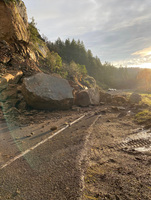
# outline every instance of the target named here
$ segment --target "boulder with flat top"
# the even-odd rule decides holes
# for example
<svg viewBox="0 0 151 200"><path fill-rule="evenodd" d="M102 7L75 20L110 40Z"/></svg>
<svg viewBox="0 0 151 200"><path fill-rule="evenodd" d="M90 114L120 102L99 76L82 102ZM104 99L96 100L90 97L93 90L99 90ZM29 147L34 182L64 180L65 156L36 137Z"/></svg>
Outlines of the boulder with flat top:
<svg viewBox="0 0 151 200"><path fill-rule="evenodd" d="M22 88L22 93L28 105L29 105L34 108L39 109L46 109L50 110L59 109L68 109L72 107L73 103L73 96L72 92L73 88L69 85L68 81L62 78L42 73L37 74L27 78L24 78Z"/></svg>

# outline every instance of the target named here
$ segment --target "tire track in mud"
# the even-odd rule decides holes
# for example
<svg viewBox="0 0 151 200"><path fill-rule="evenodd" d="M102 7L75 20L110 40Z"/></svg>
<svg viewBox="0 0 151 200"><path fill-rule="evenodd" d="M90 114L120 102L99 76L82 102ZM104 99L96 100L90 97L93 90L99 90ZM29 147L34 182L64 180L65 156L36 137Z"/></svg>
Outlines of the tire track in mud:
<svg viewBox="0 0 151 200"><path fill-rule="evenodd" d="M138 153L151 154L151 135L150 131L145 130L141 130L143 131L137 132L132 134L120 143L116 145L115 145L114 149L121 150L122 150L126 152L134 153Z"/></svg>
<svg viewBox="0 0 151 200"><path fill-rule="evenodd" d="M84 162L87 162L87 147L89 140L90 135L92 134L93 128L96 123L98 120L102 115L97 115L99 116L96 116L94 120L89 127L87 131L87 135L85 139L85 144L84 142L83 148L80 154L79 163L81 174L81 184L80 182L81 188L81 194L79 198L79 200L81 200L83 194L84 186L84 179L85 169L86 163ZM93 114L91 117L94 116Z"/></svg>
<svg viewBox="0 0 151 200"><path fill-rule="evenodd" d="M117 115L113 114L106 115L108 116L103 116L99 122L95 124L94 130L90 137L89 144L87 147L87 153L89 161L89 165L85 171L84 184L85 184L84 193L81 200L93 199L112 200L116 199L125 200L139 199L148 200L151 198L150 187L151 189L151 182L147 180L151 177L150 170L150 156L144 152L133 151L136 149L147 148L151 146L150 133L141 136L141 133L137 132L133 134L136 125L132 124L129 127L120 125L124 122L129 123L128 118L123 118L121 122L115 119ZM107 122L110 115L112 118L110 123Z"/></svg>
<svg viewBox="0 0 151 200"><path fill-rule="evenodd" d="M150 147L151 145L151 141L146 139L135 139L137 140L132 140L128 142L123 142L119 144L114 148L117 149L128 147L134 148L141 147Z"/></svg>

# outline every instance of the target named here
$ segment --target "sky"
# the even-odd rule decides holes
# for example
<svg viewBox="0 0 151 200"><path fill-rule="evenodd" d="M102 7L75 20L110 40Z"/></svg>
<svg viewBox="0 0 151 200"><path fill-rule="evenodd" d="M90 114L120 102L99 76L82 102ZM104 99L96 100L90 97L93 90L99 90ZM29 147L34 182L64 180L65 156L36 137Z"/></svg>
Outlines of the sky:
<svg viewBox="0 0 151 200"><path fill-rule="evenodd" d="M27 8L29 22L33 16L37 24L37 27L40 31L40 33L45 35L50 41L54 42L59 37L63 40L68 38L77 40L79 39L84 42L86 48L91 50L94 56L98 56L103 64L106 61L116 66L141 67L151 68L151 0L54 0L38 0L34 1L28 0L23 0Z"/></svg>

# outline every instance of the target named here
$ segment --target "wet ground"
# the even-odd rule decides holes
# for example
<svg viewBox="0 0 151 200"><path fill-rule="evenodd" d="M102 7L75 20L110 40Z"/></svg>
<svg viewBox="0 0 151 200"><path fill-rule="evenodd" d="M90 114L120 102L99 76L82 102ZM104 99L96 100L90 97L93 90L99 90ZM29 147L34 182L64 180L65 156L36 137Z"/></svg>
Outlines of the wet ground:
<svg viewBox="0 0 151 200"><path fill-rule="evenodd" d="M124 110L116 109L111 106L97 106L99 107L82 108L77 108L71 111L53 112L54 113L44 112L28 112L21 116L22 124L15 122L15 124L9 123L9 118L0 122L0 199L3 200L56 200L74 200L78 199L109 200L151 200L151 130L143 130L143 126L136 125L133 121L133 116L130 115L129 108ZM20 157L3 168L2 167L11 160L27 150L30 150L26 154ZM72 122L84 115L86 115L81 120L71 126ZM51 138L35 148L32 148L48 138ZM65 130L56 135L55 133L67 126Z"/></svg>
<svg viewBox="0 0 151 200"><path fill-rule="evenodd" d="M85 112L86 116L79 114L71 113L69 117L65 116L56 120L56 118L44 121L38 124L32 124L20 127L14 126L8 126L8 121L1 124L0 141L0 150L1 154L0 159L0 199L5 200L9 199L14 200L51 200L79 199L81 195L81 163L80 165L81 154L85 141L87 135L87 131L89 127L93 122L97 116L92 113ZM82 116L85 116L82 119L74 124L71 123ZM66 129L56 134L56 133L64 128Z"/></svg>
<svg viewBox="0 0 151 200"><path fill-rule="evenodd" d="M100 118L97 122L94 127L89 141L90 141L87 145L87 167L85 168L84 187L83 199L113 200L151 200L151 130L144 130L140 127L133 123L132 118L126 116L118 119L118 113L109 113Z"/></svg>

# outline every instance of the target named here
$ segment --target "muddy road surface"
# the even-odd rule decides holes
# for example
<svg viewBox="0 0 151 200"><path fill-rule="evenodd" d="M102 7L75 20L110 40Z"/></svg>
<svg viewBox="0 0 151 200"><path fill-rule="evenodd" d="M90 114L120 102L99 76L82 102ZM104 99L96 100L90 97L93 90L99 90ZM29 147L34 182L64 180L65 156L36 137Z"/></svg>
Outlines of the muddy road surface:
<svg viewBox="0 0 151 200"><path fill-rule="evenodd" d="M87 166L85 170L84 180L84 184L83 199L114 200L151 200L151 130L143 130L143 128L138 126L132 122L132 118L128 116L122 117L118 117L120 113L108 113L108 114L100 118L95 125L89 139L89 143L87 145Z"/></svg>
<svg viewBox="0 0 151 200"><path fill-rule="evenodd" d="M55 200L78 199L81 194L81 173L80 166L81 152L83 148L87 131L89 127L93 122L97 116L95 115L87 115L79 121L72 125L72 121L69 125L65 123L60 127L53 131L47 130L44 134L39 133L36 135L37 128L33 136L29 137L31 131L27 127L20 129L9 130L5 123L1 124L2 129L1 132L1 138L0 145L1 155L0 159L1 163L0 176L0 199L5 200L9 199L24 200L45 200L49 199ZM62 127L67 128L53 137ZM49 123L42 129L51 129ZM43 141L45 141L44 143L35 148L35 144L38 144ZM24 136L20 137L19 132L22 132ZM81 116L76 115L74 121ZM16 134L13 140L12 138L12 133ZM47 141L47 138L52 136L52 138ZM7 129L4 132L4 126ZM14 160L14 158L18 158Z"/></svg>
<svg viewBox="0 0 151 200"><path fill-rule="evenodd" d="M52 119L45 118L38 123L32 123L28 125L17 127L3 121L0 124L0 199L5 200L81 200L85 199L102 200L151 200L151 130L144 131L143 127L136 125L133 121L133 116L129 115L128 109L123 111L119 109L113 110L112 106L98 106L73 112L61 113L62 118L58 114ZM73 124L71 123L80 118L80 120Z"/></svg>

